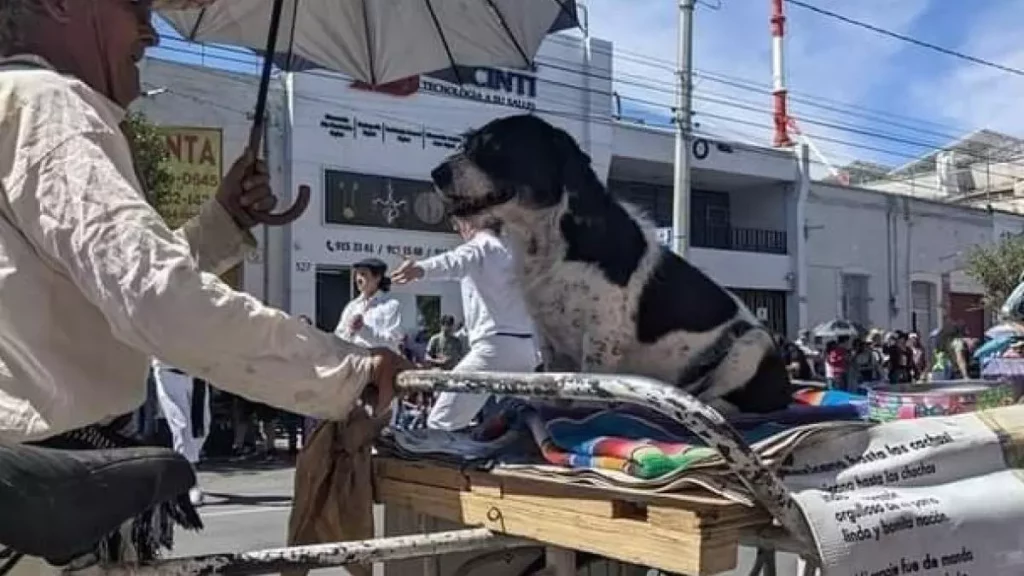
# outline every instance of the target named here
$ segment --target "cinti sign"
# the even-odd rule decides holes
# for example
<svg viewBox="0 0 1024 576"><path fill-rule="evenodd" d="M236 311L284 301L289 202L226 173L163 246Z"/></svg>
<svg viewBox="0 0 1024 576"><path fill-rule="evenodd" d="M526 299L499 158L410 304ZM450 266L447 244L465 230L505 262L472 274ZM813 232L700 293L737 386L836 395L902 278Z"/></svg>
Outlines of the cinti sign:
<svg viewBox="0 0 1024 576"><path fill-rule="evenodd" d="M352 83L353 88L404 97L420 92L431 93L531 111L536 109L537 88L538 80L535 70L510 70L479 66L459 66L374 87L358 81Z"/></svg>

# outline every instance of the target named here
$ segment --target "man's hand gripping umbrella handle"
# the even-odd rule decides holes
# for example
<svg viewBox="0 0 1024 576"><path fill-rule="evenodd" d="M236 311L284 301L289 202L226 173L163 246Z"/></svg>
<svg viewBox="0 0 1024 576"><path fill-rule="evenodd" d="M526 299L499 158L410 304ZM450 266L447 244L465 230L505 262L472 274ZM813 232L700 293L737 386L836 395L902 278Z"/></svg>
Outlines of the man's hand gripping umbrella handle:
<svg viewBox="0 0 1024 576"><path fill-rule="evenodd" d="M298 219L304 212L309 204L311 196L311 188L307 185L299 185L298 190L298 195L293 205L285 211L280 213L274 213L251 210L247 210L254 221L270 226L279 226L288 224ZM263 120L257 119L250 130L248 149L254 153L253 158L257 157L256 151L260 149L264 125Z"/></svg>

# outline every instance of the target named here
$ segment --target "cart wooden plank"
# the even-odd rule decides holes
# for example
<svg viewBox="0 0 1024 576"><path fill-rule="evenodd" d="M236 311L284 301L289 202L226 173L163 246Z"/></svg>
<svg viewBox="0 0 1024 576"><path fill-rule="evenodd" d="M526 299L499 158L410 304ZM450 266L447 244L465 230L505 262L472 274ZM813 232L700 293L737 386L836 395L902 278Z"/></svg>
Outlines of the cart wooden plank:
<svg viewBox="0 0 1024 576"><path fill-rule="evenodd" d="M658 495L641 498L634 492L622 493L609 489L564 484L539 478L499 476L477 471L463 471L441 464L377 458L375 464L377 499L380 503L408 508L422 514L474 526L483 526L498 532L531 539L550 545L592 553L624 562L655 568L668 572L699 576L735 569L739 533L769 526L772 522L764 511L735 504L686 502Z"/></svg>

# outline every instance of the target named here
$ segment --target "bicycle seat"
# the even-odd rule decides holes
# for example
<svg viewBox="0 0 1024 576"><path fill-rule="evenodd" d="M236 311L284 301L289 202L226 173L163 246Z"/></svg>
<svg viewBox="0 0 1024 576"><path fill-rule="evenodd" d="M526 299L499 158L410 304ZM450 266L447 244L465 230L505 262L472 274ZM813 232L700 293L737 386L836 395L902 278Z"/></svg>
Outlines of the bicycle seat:
<svg viewBox="0 0 1024 576"><path fill-rule="evenodd" d="M147 447L89 451L67 451L21 445L0 444L0 545L30 556L41 557L55 565L62 565L89 552L105 537L116 530L121 524L143 512L186 493L196 482L195 473L187 460L169 449Z"/></svg>

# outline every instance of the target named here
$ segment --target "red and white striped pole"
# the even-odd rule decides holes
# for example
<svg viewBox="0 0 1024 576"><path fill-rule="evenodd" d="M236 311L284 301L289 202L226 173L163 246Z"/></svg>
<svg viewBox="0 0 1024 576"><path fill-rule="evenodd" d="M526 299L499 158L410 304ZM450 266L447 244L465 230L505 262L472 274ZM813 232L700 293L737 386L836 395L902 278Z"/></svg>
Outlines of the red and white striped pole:
<svg viewBox="0 0 1024 576"><path fill-rule="evenodd" d="M788 147L794 145L788 134L789 123L787 90L785 86L784 71L784 49L785 17L783 11L783 0L771 0L772 4L771 24L772 46L772 66L773 86L772 91L774 132L773 143L774 147Z"/></svg>

